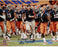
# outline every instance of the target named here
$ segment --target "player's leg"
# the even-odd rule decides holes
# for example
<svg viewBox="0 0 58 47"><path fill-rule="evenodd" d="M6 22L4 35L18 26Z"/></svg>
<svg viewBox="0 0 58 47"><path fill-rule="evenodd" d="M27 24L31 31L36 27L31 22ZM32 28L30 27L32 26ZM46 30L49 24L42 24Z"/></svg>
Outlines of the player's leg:
<svg viewBox="0 0 58 47"><path fill-rule="evenodd" d="M35 21L34 19L31 23L31 28L33 36L33 40L35 40Z"/></svg>
<svg viewBox="0 0 58 47"><path fill-rule="evenodd" d="M53 31L52 31L52 26L54 26L54 25L52 25L52 23L50 21L49 32L48 35L51 34L51 36L53 37L53 34L52 34ZM55 28L53 27L53 28Z"/></svg>
<svg viewBox="0 0 58 47"><path fill-rule="evenodd" d="M2 31L4 39L6 39L4 27L4 22L0 22L0 24Z"/></svg>
<svg viewBox="0 0 58 47"><path fill-rule="evenodd" d="M48 35L51 34L51 21L50 23Z"/></svg>
<svg viewBox="0 0 58 47"><path fill-rule="evenodd" d="M24 22L20 21L18 23L19 35L21 32L22 29L23 31L22 27L23 29L22 25L23 23Z"/></svg>
<svg viewBox="0 0 58 47"><path fill-rule="evenodd" d="M56 28L56 22L53 23L54 31L52 31L53 36L53 40L55 40L55 36Z"/></svg>
<svg viewBox="0 0 58 47"><path fill-rule="evenodd" d="M19 27L21 30L21 39L24 39L24 32L23 27L24 25L22 21L20 24L20 27Z"/></svg>
<svg viewBox="0 0 58 47"><path fill-rule="evenodd" d="M18 25L21 27L19 27L21 30L21 39L24 39L24 35L23 28L23 22L22 22Z"/></svg>
<svg viewBox="0 0 58 47"><path fill-rule="evenodd" d="M30 22L26 21L26 30L29 34L29 39L31 39L31 34L32 36L31 32L30 27Z"/></svg>
<svg viewBox="0 0 58 47"><path fill-rule="evenodd" d="M41 38L40 26L40 24L38 28L39 38Z"/></svg>
<svg viewBox="0 0 58 47"><path fill-rule="evenodd" d="M24 25L23 23L22 21L20 25L21 33L21 39L27 39L26 30L24 29L25 27L25 23ZM23 25L22 27L22 23Z"/></svg>
<svg viewBox="0 0 58 47"><path fill-rule="evenodd" d="M16 21L16 34L19 35L19 21Z"/></svg>
<svg viewBox="0 0 58 47"><path fill-rule="evenodd" d="M44 23L44 31L43 29L44 33L43 35L44 45L46 45L47 44L45 36L47 36L47 23Z"/></svg>
<svg viewBox="0 0 58 47"><path fill-rule="evenodd" d="M15 23L15 21L12 21L11 24L12 31L14 36L16 35Z"/></svg>
<svg viewBox="0 0 58 47"><path fill-rule="evenodd" d="M27 39L27 33L26 29L26 25L25 22L23 26L24 34L24 39Z"/></svg>
<svg viewBox="0 0 58 47"><path fill-rule="evenodd" d="M47 36L47 23L44 23L45 29L44 28L45 32L45 36Z"/></svg>
<svg viewBox="0 0 58 47"><path fill-rule="evenodd" d="M51 22L51 34L52 38L53 36L52 32L54 32L54 22Z"/></svg>
<svg viewBox="0 0 58 47"><path fill-rule="evenodd" d="M41 38L40 27L40 25L37 29L36 31L35 29L36 33L35 35L36 35L38 39ZM39 22L35 22L35 28L37 26Z"/></svg>
<svg viewBox="0 0 58 47"><path fill-rule="evenodd" d="M37 30L36 28L35 33L35 35L38 39L39 37L38 28ZM39 22L35 22L35 28L37 26Z"/></svg>
<svg viewBox="0 0 58 47"><path fill-rule="evenodd" d="M26 29L26 24L25 22L23 29L25 31L26 35L27 38L30 34ZM31 28L30 29L31 31Z"/></svg>
<svg viewBox="0 0 58 47"><path fill-rule="evenodd" d="M44 25L46 24L42 23L41 22L40 28L41 34L45 45L46 43L46 41L44 33L45 30L43 29L45 28Z"/></svg>
<svg viewBox="0 0 58 47"><path fill-rule="evenodd" d="M10 40L11 33L10 32L11 28L11 24L10 21L8 21L6 22L7 34L7 39Z"/></svg>
<svg viewBox="0 0 58 47"><path fill-rule="evenodd" d="M56 23L56 29L57 39L58 41L58 20Z"/></svg>
<svg viewBox="0 0 58 47"><path fill-rule="evenodd" d="M17 30L18 34L21 34L21 31L22 21L17 21L17 25L16 23L17 27Z"/></svg>
<svg viewBox="0 0 58 47"><path fill-rule="evenodd" d="M23 34L25 40L26 38L27 40L26 30L24 30L24 36Z"/></svg>

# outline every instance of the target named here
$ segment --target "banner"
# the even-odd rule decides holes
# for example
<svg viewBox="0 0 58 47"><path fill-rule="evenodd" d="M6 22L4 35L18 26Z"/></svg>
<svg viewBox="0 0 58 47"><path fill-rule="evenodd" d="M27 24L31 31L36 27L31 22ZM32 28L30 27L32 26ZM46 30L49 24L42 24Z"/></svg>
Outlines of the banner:
<svg viewBox="0 0 58 47"><path fill-rule="evenodd" d="M21 4L25 5L29 4L33 5L38 4L42 5L40 4L48 4L49 2L49 0L0 0L0 3L7 4L16 5L20 4L21 6Z"/></svg>

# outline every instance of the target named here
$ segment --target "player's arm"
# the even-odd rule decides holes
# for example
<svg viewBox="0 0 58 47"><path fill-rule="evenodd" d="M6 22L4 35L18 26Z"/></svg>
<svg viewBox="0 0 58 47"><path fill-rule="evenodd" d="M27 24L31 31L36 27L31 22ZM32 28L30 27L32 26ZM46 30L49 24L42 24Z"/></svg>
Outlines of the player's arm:
<svg viewBox="0 0 58 47"><path fill-rule="evenodd" d="M6 14L7 12L6 9L4 15L5 13L5 22L6 20Z"/></svg>
<svg viewBox="0 0 58 47"><path fill-rule="evenodd" d="M50 23L51 22L50 17L51 19L51 15L50 15L46 18L48 18L48 23Z"/></svg>
<svg viewBox="0 0 58 47"><path fill-rule="evenodd" d="M14 13L14 19L17 20L17 16L15 12Z"/></svg>
<svg viewBox="0 0 58 47"><path fill-rule="evenodd" d="M28 16L31 18L35 18L36 14L33 10L33 12L34 16Z"/></svg>
<svg viewBox="0 0 58 47"><path fill-rule="evenodd" d="M5 13L2 13L2 16L0 16L1 18L5 19Z"/></svg>
<svg viewBox="0 0 58 47"><path fill-rule="evenodd" d="M23 23L26 18L26 13L22 13L22 19Z"/></svg>
<svg viewBox="0 0 58 47"><path fill-rule="evenodd" d="M51 23L50 16L51 15L47 16L48 22L48 26L50 26L50 21Z"/></svg>

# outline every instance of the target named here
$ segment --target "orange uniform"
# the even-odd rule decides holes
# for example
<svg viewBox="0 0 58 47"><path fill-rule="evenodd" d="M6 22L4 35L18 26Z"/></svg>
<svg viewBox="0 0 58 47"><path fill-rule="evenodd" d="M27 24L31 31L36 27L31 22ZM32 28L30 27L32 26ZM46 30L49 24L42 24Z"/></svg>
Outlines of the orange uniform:
<svg viewBox="0 0 58 47"><path fill-rule="evenodd" d="M46 13L43 14L41 19L42 23L41 22L40 29L41 33L47 35L47 28L48 24L47 26L48 19L47 19L49 15L48 11L46 15Z"/></svg>
<svg viewBox="0 0 58 47"><path fill-rule="evenodd" d="M4 15L3 17L3 11L4 10L0 9L0 26L4 34L4 17L3 19Z"/></svg>
<svg viewBox="0 0 58 47"><path fill-rule="evenodd" d="M18 21L16 22L17 28L21 29L22 27L21 28L22 24L22 21Z"/></svg>
<svg viewBox="0 0 58 47"><path fill-rule="evenodd" d="M58 21L54 22L54 30L55 32L58 31Z"/></svg>
<svg viewBox="0 0 58 47"><path fill-rule="evenodd" d="M26 26L25 23L24 25L22 21L17 21L16 23L18 29L19 27L20 31L22 28L24 29L22 30L26 30ZM23 25L23 27L22 27L22 23Z"/></svg>
<svg viewBox="0 0 58 47"><path fill-rule="evenodd" d="M10 32L11 28L14 34L15 31L16 33L15 26L15 20L14 22L15 19L14 12L15 14L14 10L7 10L5 11L6 15L6 19L7 23L6 21L7 32Z"/></svg>
<svg viewBox="0 0 58 47"><path fill-rule="evenodd" d="M39 23L40 22L35 22L35 28ZM37 30L39 33L40 31L40 25Z"/></svg>
<svg viewBox="0 0 58 47"><path fill-rule="evenodd" d="M40 28L40 30L43 35L44 32L46 36L47 34L47 23L41 23Z"/></svg>
<svg viewBox="0 0 58 47"><path fill-rule="evenodd" d="M15 21L7 21L6 25L7 29L8 32L10 32L11 28L14 33L15 31Z"/></svg>
<svg viewBox="0 0 58 47"><path fill-rule="evenodd" d="M52 31L54 31L54 22L50 22L49 32Z"/></svg>
<svg viewBox="0 0 58 47"><path fill-rule="evenodd" d="M54 31L58 31L58 13L56 11L56 14L54 16Z"/></svg>
<svg viewBox="0 0 58 47"><path fill-rule="evenodd" d="M3 32L4 30L4 22L0 22L0 25Z"/></svg>

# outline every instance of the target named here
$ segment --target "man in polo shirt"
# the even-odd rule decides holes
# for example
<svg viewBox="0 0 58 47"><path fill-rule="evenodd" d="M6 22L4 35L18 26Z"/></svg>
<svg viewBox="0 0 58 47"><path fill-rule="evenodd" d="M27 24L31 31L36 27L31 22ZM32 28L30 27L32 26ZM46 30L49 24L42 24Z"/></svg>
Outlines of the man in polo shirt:
<svg viewBox="0 0 58 47"><path fill-rule="evenodd" d="M35 13L30 7L30 5L27 5L26 16L26 30L30 32L31 34L30 35L30 40L32 35L33 35L32 41L33 40L34 42L35 38ZM31 26L31 31L30 29Z"/></svg>

